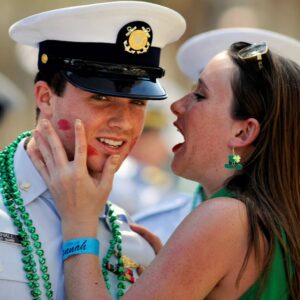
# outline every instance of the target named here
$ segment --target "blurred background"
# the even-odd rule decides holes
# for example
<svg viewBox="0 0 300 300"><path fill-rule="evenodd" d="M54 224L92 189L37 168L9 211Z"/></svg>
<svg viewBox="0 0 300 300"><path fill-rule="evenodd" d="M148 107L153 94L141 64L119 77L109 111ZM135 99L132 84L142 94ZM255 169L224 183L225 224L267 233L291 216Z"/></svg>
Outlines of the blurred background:
<svg viewBox="0 0 300 300"><path fill-rule="evenodd" d="M162 53L161 64L167 71L166 76L161 82L168 92L169 98L161 105L168 116L168 124L172 124L173 118L168 111L169 105L189 90L192 85L180 72L175 62L176 52L180 44L193 35L209 30L224 27L249 26L272 30L295 38L300 40L300 0L294 0L247 0L154 0L149 2L165 5L176 10L184 16L187 21L187 31L177 43L167 46ZM27 16L47 10L69 6L94 3L98 1L70 0L48 0L43 1L37 0L0 0L0 7L1 14L0 21L0 39L1 43L0 54L0 72L8 81L1 81L0 90L13 98L15 103L14 108L5 117L0 126L0 149L15 138L20 132L31 129L35 123L35 105L33 95L33 83L35 68L34 54L31 49L18 46L8 37L8 28L16 21ZM182 138L177 136L176 130L169 125L164 131L164 139L170 146ZM189 191L195 187L192 183L184 181L179 183L179 189Z"/></svg>

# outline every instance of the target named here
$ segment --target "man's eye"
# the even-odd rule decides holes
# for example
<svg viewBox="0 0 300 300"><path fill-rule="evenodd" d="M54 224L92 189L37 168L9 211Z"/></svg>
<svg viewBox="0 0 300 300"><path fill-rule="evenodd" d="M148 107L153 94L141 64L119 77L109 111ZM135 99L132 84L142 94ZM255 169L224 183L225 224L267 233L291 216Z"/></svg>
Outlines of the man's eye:
<svg viewBox="0 0 300 300"><path fill-rule="evenodd" d="M200 101L206 98L205 96L199 93L193 93L193 94L197 101Z"/></svg>
<svg viewBox="0 0 300 300"><path fill-rule="evenodd" d="M137 100L131 100L131 103L137 105L141 106L145 106L146 105L146 101L145 100L141 100L135 99Z"/></svg>
<svg viewBox="0 0 300 300"><path fill-rule="evenodd" d="M100 101L107 101L108 99L108 97L103 95L99 95L95 94L94 96L93 94L93 99Z"/></svg>

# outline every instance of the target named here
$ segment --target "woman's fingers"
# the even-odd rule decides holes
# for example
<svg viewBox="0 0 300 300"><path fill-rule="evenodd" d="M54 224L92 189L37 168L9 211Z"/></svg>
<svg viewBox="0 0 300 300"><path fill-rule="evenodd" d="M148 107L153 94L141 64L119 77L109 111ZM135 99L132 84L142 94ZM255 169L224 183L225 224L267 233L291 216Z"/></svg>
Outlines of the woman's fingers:
<svg viewBox="0 0 300 300"><path fill-rule="evenodd" d="M54 164L54 160L52 156L52 152L51 151L50 146L46 138L44 138L41 128L40 130L36 130L33 132L33 136L36 144L36 152L39 151L40 158L47 168L49 172L55 168Z"/></svg>
<svg viewBox="0 0 300 300"><path fill-rule="evenodd" d="M120 155L113 155L107 158L101 173L89 173L87 163L87 144L83 122L76 120L74 125L75 139L74 160L69 161L65 150L59 137L48 120L40 120L37 132L33 133L36 141L37 154L33 154L34 159L37 167L47 184L56 201L57 206L64 224L71 224L74 222L77 224L97 224L99 215L102 210L105 203L111 190L114 175L119 165ZM40 162L44 160L44 165Z"/></svg>
<svg viewBox="0 0 300 300"><path fill-rule="evenodd" d="M48 184L50 181L50 175L47 167L44 162L44 158L42 156L40 151L36 148L28 148L27 151L33 163L42 176L46 182ZM38 136L37 138L38 132L34 131L33 134L34 137L37 142Z"/></svg>
<svg viewBox="0 0 300 300"><path fill-rule="evenodd" d="M51 155L55 165L65 165L68 161L67 155L60 139L51 124L48 120L44 119L45 120L41 120L41 132L43 135L45 141L47 141L48 145L47 145L51 150L51 154L47 153L47 154Z"/></svg>
<svg viewBox="0 0 300 300"><path fill-rule="evenodd" d="M82 170L87 170L87 144L85 134L85 130L82 121L78 119L76 119L75 124L75 154L74 159L76 166L80 168Z"/></svg>
<svg viewBox="0 0 300 300"><path fill-rule="evenodd" d="M163 246L158 236L157 236L145 227L137 224L130 224L131 229L142 236L152 247L156 255L160 251Z"/></svg>
<svg viewBox="0 0 300 300"><path fill-rule="evenodd" d="M108 195L110 193L112 186L113 179L114 175L117 170L119 164L120 156L121 155L112 155L106 160L102 173L99 186L102 192L103 193Z"/></svg>

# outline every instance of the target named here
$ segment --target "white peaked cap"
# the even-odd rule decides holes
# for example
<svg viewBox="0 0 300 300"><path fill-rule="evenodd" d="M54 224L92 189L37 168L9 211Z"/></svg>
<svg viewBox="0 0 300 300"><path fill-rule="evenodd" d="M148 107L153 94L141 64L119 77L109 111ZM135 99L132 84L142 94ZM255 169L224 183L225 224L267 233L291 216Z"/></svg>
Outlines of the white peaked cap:
<svg viewBox="0 0 300 300"><path fill-rule="evenodd" d="M162 100L168 97L156 78L164 77L164 70L159 65L161 49L166 45L179 39L184 32L186 27L185 19L177 12L161 5L140 1L118 1L63 8L37 14L26 18L12 25L9 31L10 37L19 43L39 48L38 67L40 71L61 71L70 83L86 91L126 98Z"/></svg>
<svg viewBox="0 0 300 300"><path fill-rule="evenodd" d="M193 81L197 81L201 72L212 58L217 54L228 49L233 43L238 42L258 43L264 41L266 42L270 50L284 57L292 60L299 64L300 64L300 41L282 34L266 30L254 28L225 28L206 32L196 35L186 41L179 49L177 55L177 60L180 70Z"/></svg>
<svg viewBox="0 0 300 300"><path fill-rule="evenodd" d="M167 44L178 40L185 31L186 25L184 18L177 12L169 8L159 5L147 2L139 1L117 1L113 2L109 2L78 6L62 8L44 12L28 17L17 22L10 27L9 32L12 39L20 43L37 47L39 43L45 40L53 40L79 42L95 42L116 43L117 35L121 27L130 22L140 20L149 24L154 32L153 37L152 46L162 48Z"/></svg>

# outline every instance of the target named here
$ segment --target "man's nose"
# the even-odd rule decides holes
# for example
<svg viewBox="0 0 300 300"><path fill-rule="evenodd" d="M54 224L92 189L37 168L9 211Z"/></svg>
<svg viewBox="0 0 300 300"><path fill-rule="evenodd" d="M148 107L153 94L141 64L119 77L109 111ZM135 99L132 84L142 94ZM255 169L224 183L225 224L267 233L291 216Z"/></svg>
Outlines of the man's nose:
<svg viewBox="0 0 300 300"><path fill-rule="evenodd" d="M124 103L119 103L114 106L113 111L111 117L109 121L109 126L115 128L119 128L123 130L128 130L132 129L132 113L130 108L130 104Z"/></svg>

